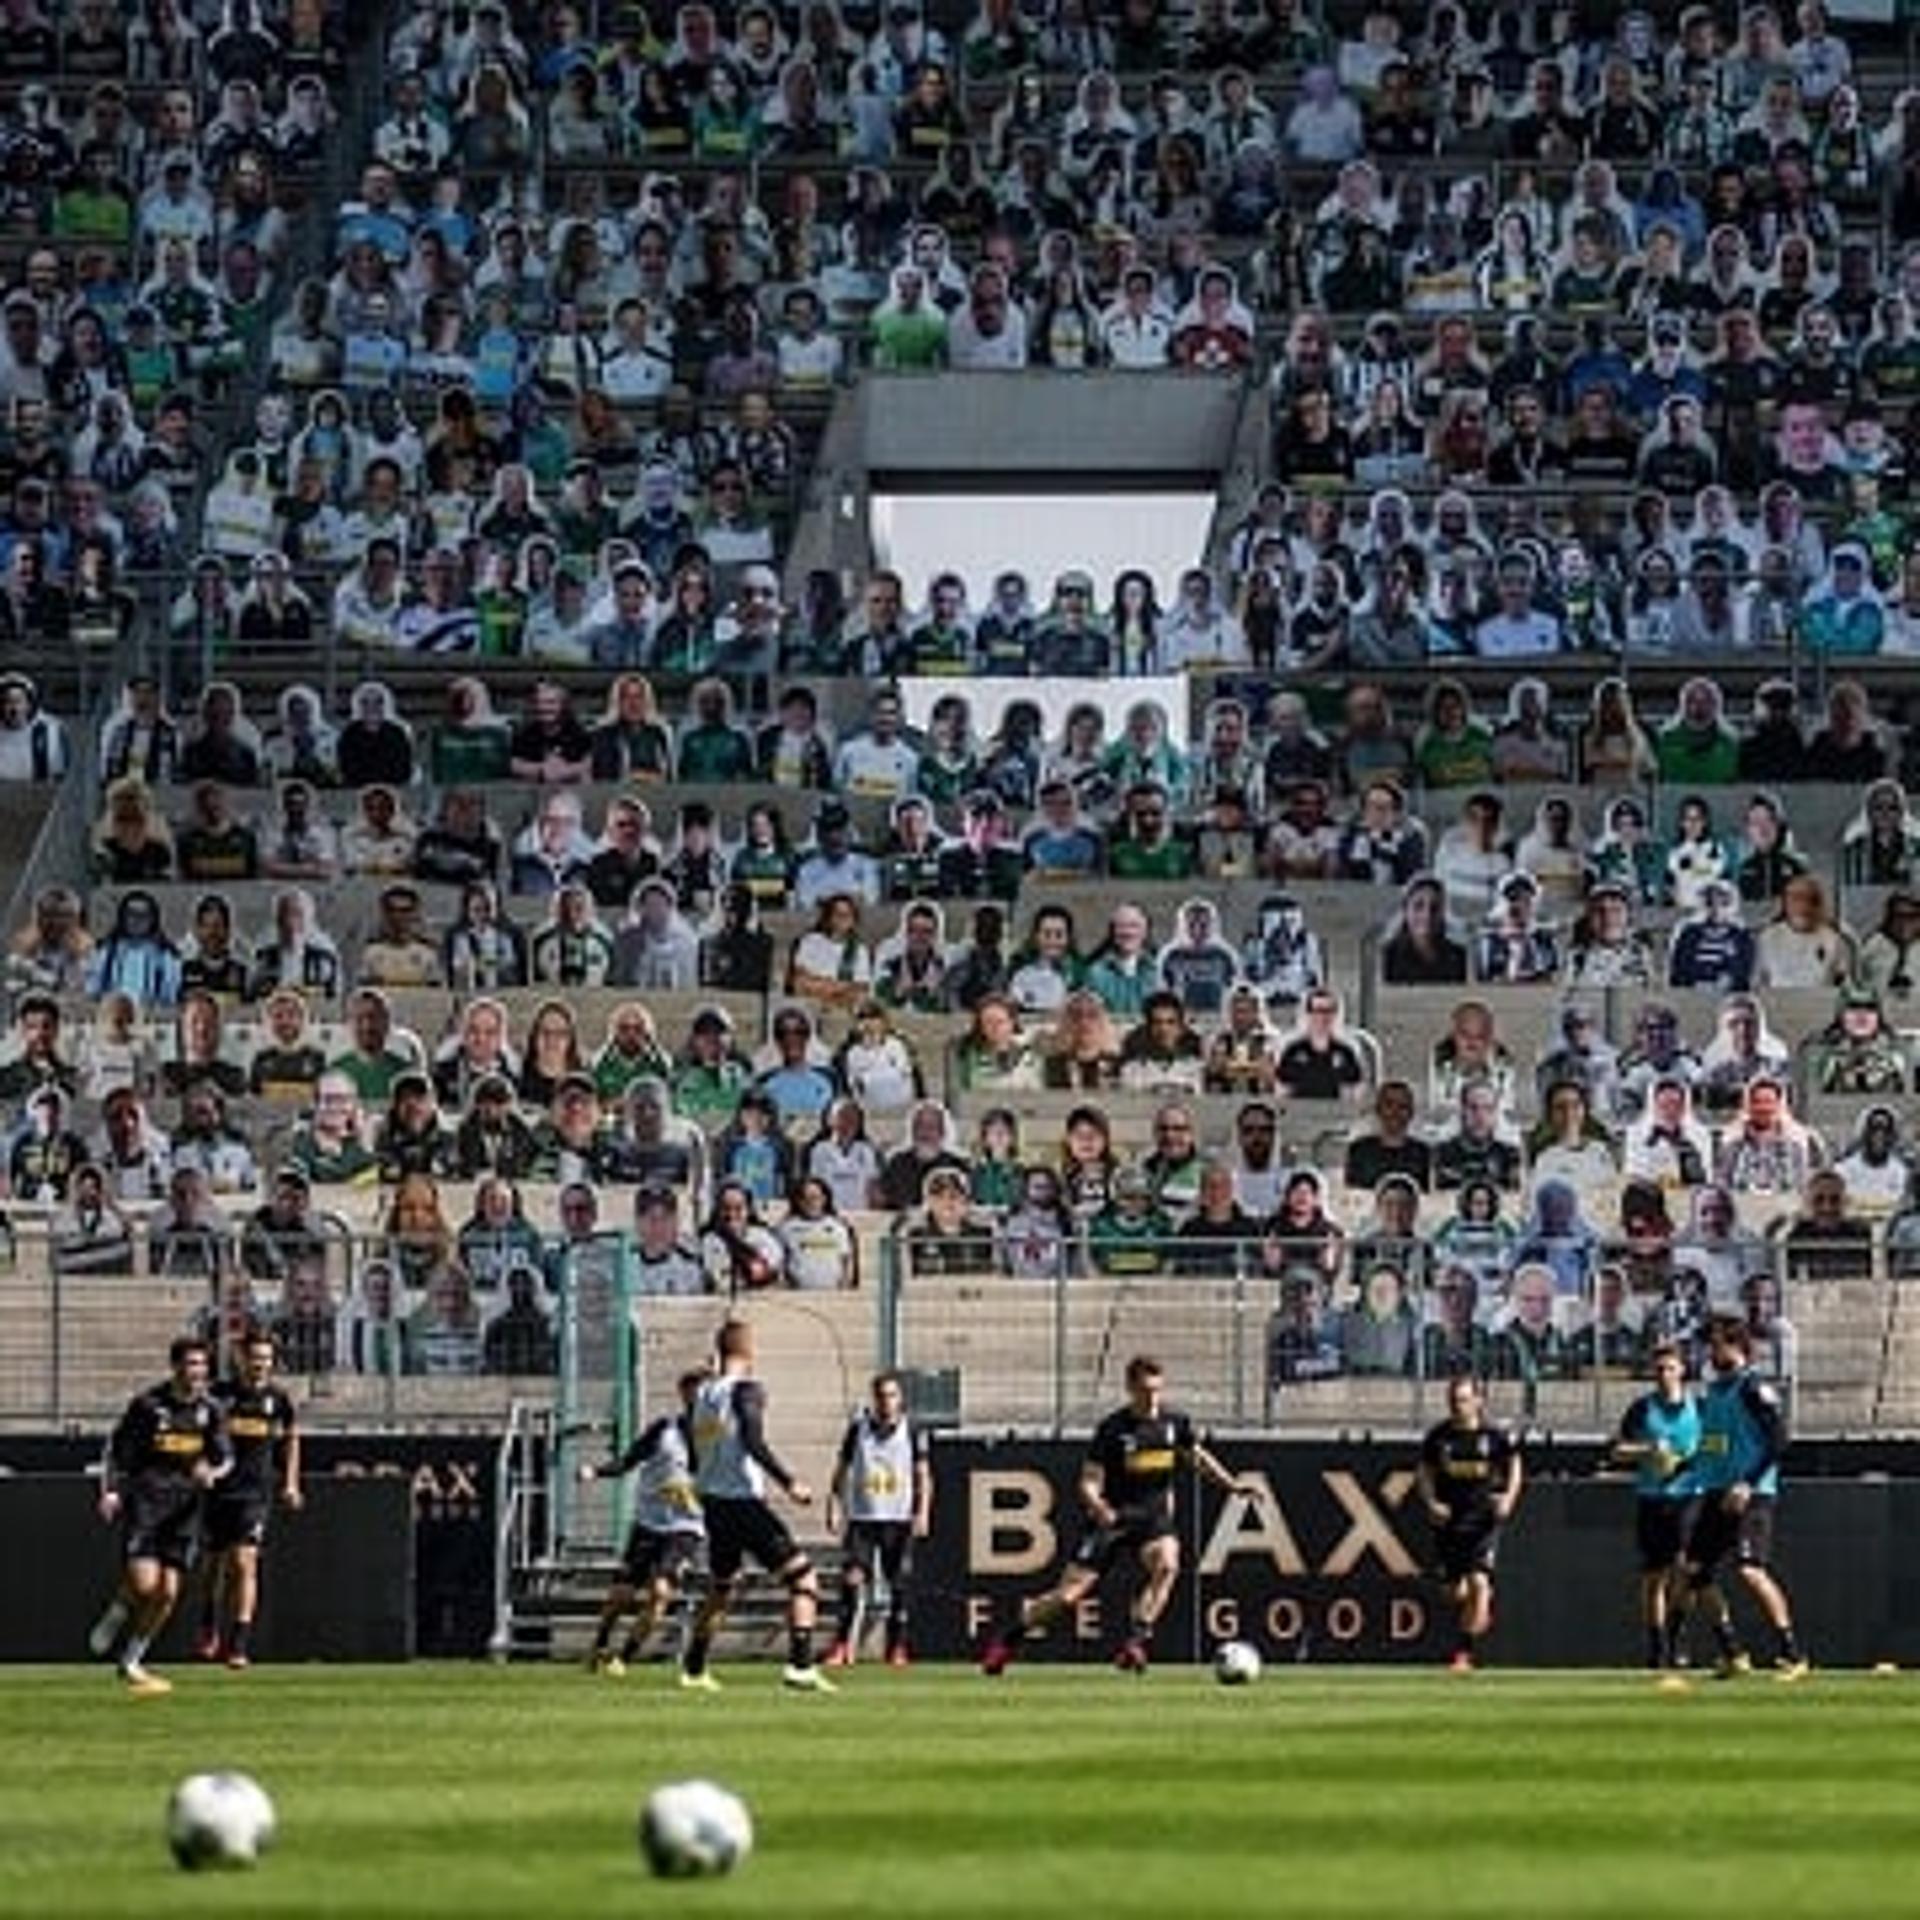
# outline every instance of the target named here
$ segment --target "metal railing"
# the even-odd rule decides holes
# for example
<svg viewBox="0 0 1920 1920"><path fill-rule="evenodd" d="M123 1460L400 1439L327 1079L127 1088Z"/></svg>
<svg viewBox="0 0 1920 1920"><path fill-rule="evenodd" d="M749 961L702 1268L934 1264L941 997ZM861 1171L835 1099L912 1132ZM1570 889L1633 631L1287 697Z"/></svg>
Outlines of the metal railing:
<svg viewBox="0 0 1920 1920"><path fill-rule="evenodd" d="M879 1342L885 1362L942 1385L943 1415L965 1426L1081 1431L1122 1399L1127 1360L1146 1351L1167 1368L1170 1395L1202 1422L1237 1428L1413 1431L1443 1416L1446 1382L1464 1372L1487 1381L1504 1416L1566 1434L1610 1431L1662 1343L1678 1345L1693 1374L1706 1372L1709 1321L1734 1316L1748 1324L1757 1364L1783 1386L1802 1433L1886 1432L1920 1427L1920 1288L1907 1284L1900 1259L1871 1241L1788 1238L1721 1249L1681 1243L1662 1254L1609 1246L1579 1263L1547 1254L1483 1266L1422 1238L1398 1261L1260 1241L1127 1240L1121 1264L1095 1245L1068 1243L1052 1273L1015 1278L992 1235L974 1240L975 1258L908 1234L882 1244Z"/></svg>

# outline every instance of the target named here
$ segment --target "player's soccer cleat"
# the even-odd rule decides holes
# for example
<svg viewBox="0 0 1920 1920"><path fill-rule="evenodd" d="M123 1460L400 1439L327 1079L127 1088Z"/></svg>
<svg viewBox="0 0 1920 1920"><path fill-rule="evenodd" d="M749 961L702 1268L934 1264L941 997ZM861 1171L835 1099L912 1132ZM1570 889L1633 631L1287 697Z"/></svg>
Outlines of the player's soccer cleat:
<svg viewBox="0 0 1920 1920"><path fill-rule="evenodd" d="M1714 1677L1718 1680L1725 1681L1748 1676L1753 1672L1753 1663L1750 1655L1744 1651L1738 1651L1728 1655L1723 1655L1715 1662Z"/></svg>
<svg viewBox="0 0 1920 1920"><path fill-rule="evenodd" d="M110 1604L90 1629L87 1639L88 1650L95 1658L105 1658L112 1651L127 1623L126 1608L117 1600Z"/></svg>
<svg viewBox="0 0 1920 1920"><path fill-rule="evenodd" d="M1657 1677L1655 1683L1656 1690L1666 1693L1679 1694L1692 1692L1692 1682L1683 1674L1671 1671L1663 1671Z"/></svg>
<svg viewBox="0 0 1920 1920"><path fill-rule="evenodd" d="M910 1651L903 1643L889 1649L886 1654L886 1664L890 1669L901 1670L907 1669L912 1664Z"/></svg>
<svg viewBox="0 0 1920 1920"><path fill-rule="evenodd" d="M602 1676L612 1679L620 1679L625 1677L628 1671L626 1661L617 1653L605 1652L596 1655L592 1663L593 1671Z"/></svg>
<svg viewBox="0 0 1920 1920"><path fill-rule="evenodd" d="M1011 1642L1002 1638L994 1638L983 1650L979 1661L980 1671L987 1677L1000 1677L1012 1663L1015 1657L1015 1649Z"/></svg>
<svg viewBox="0 0 1920 1920"><path fill-rule="evenodd" d="M838 1670L848 1668L855 1664L855 1652L850 1643L844 1640L837 1640L829 1647L820 1664L829 1669Z"/></svg>
<svg viewBox="0 0 1920 1920"><path fill-rule="evenodd" d="M785 1690L826 1694L835 1694L840 1690L833 1682L827 1679L817 1666L800 1667L789 1665L782 1670L780 1685Z"/></svg>
<svg viewBox="0 0 1920 1920"><path fill-rule="evenodd" d="M1783 1656L1775 1660L1772 1671L1774 1679L1781 1684L1793 1684L1805 1680L1811 1673L1810 1663L1803 1657L1789 1657Z"/></svg>
<svg viewBox="0 0 1920 1920"><path fill-rule="evenodd" d="M240 1649L232 1649L226 1654L224 1663L228 1671L243 1672L251 1667L250 1655Z"/></svg>
<svg viewBox="0 0 1920 1920"><path fill-rule="evenodd" d="M1475 1662L1472 1654L1462 1648L1451 1655L1447 1664L1449 1672L1455 1674L1472 1674L1475 1670Z"/></svg>
<svg viewBox="0 0 1920 1920"><path fill-rule="evenodd" d="M130 1698L156 1698L172 1694L173 1686L170 1681L138 1664L130 1664L121 1668L120 1675Z"/></svg>
<svg viewBox="0 0 1920 1920"><path fill-rule="evenodd" d="M1122 1644L1113 1657L1112 1664L1120 1672L1142 1675L1147 1672L1149 1665L1149 1655L1145 1643L1136 1639L1131 1639Z"/></svg>
<svg viewBox="0 0 1920 1920"><path fill-rule="evenodd" d="M711 1671L704 1670L696 1675L681 1669L677 1683L681 1690L715 1694L723 1690L721 1684Z"/></svg>
<svg viewBox="0 0 1920 1920"><path fill-rule="evenodd" d="M193 1656L196 1661L209 1664L218 1663L221 1657L221 1639L217 1627L207 1626L197 1631L193 1647Z"/></svg>

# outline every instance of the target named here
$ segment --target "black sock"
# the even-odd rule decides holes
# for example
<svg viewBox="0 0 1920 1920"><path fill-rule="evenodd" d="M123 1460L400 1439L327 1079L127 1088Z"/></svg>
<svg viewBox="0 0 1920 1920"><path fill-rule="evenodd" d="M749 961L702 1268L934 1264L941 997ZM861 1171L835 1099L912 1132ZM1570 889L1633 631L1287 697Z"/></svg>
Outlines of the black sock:
<svg viewBox="0 0 1920 1920"><path fill-rule="evenodd" d="M1152 1623L1144 1621L1136 1616L1130 1618L1128 1630L1128 1643L1143 1652L1149 1650L1151 1644L1153 1629Z"/></svg>
<svg viewBox="0 0 1920 1920"><path fill-rule="evenodd" d="M1784 1661L1797 1662L1803 1657L1793 1626L1790 1622L1778 1630L1778 1642L1779 1658Z"/></svg>
<svg viewBox="0 0 1920 1920"><path fill-rule="evenodd" d="M789 1665L796 1669L805 1670L813 1666L813 1630L811 1626L795 1626L790 1629L789 1642Z"/></svg>
<svg viewBox="0 0 1920 1920"><path fill-rule="evenodd" d="M625 1640L619 1657L624 1664L632 1664L638 1660L641 1650L641 1641L630 1633Z"/></svg>
<svg viewBox="0 0 1920 1920"><path fill-rule="evenodd" d="M885 1643L889 1654L905 1647L907 1635L907 1618L903 1609L890 1610L887 1621Z"/></svg>
<svg viewBox="0 0 1920 1920"><path fill-rule="evenodd" d="M852 1642L858 1606L859 1590L852 1585L843 1583L839 1593L836 1620L836 1634L839 1641L847 1643Z"/></svg>
<svg viewBox="0 0 1920 1920"><path fill-rule="evenodd" d="M1646 1664L1650 1669L1658 1670L1668 1664L1670 1641L1667 1627L1649 1624L1646 1629Z"/></svg>
<svg viewBox="0 0 1920 1920"><path fill-rule="evenodd" d="M226 1645L229 1653L247 1656L249 1649L252 1621L236 1620L232 1624L226 1636Z"/></svg>
<svg viewBox="0 0 1920 1920"><path fill-rule="evenodd" d="M1714 1620L1713 1629L1716 1644L1722 1656L1732 1658L1740 1651L1738 1639L1729 1616Z"/></svg>
<svg viewBox="0 0 1920 1920"><path fill-rule="evenodd" d="M609 1616L602 1616L597 1625L592 1649L597 1655L605 1652L609 1643L615 1620Z"/></svg>
<svg viewBox="0 0 1920 1920"><path fill-rule="evenodd" d="M1474 1635L1463 1627L1456 1631L1454 1650L1455 1657L1466 1656L1470 1657L1474 1647Z"/></svg>
<svg viewBox="0 0 1920 1920"><path fill-rule="evenodd" d="M685 1651L683 1664L685 1673L696 1678L706 1671L711 1643L711 1631L697 1631L689 1638Z"/></svg>

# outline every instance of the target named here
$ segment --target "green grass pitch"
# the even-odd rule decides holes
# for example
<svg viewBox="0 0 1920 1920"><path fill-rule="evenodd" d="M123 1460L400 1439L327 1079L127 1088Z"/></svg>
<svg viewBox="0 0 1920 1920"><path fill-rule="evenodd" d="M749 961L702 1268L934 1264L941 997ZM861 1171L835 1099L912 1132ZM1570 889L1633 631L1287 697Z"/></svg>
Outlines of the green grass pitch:
<svg viewBox="0 0 1920 1920"><path fill-rule="evenodd" d="M770 1667L723 1668L723 1696L682 1696L659 1666L614 1682L560 1667L421 1666L387 1669L175 1670L171 1699L130 1701L103 1670L0 1670L0 1915L17 1916L492 1916L765 1915L913 1920L990 1914L1179 1920L1198 1915L1507 1916L1848 1916L1920 1914L1920 1682L1824 1674L1795 1689L1759 1678L1664 1696L1639 1675L1272 1670L1251 1690L1220 1689L1206 1670L1163 1668L1137 1681L1101 1669L1021 1669L997 1684L958 1669L855 1670L836 1699L781 1696ZM716 1778L747 1797L759 1827L755 1857L729 1882L661 1883L646 1877L635 1846L635 1811L648 1785L689 1774ZM167 1789L185 1771L221 1765L254 1772L278 1803L281 1844L253 1874L185 1875L171 1865L160 1831Z"/></svg>

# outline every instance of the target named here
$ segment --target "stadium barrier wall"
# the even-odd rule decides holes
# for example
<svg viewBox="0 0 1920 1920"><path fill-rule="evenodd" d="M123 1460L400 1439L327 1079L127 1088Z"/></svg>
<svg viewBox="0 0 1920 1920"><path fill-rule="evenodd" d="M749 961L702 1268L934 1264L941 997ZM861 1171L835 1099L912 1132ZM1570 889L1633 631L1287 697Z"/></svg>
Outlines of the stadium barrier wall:
<svg viewBox="0 0 1920 1920"><path fill-rule="evenodd" d="M370 1489L369 1517L391 1510L405 1517L404 1640L384 1636L378 1650L352 1655L357 1658L484 1657L494 1625L494 1561L499 1439L497 1433L405 1434L309 1432L303 1437L303 1471L310 1505L301 1515L276 1517L263 1586L263 1632L276 1588L314 1595L311 1632L304 1614L288 1617L283 1655L272 1641L261 1642L266 1657L336 1658L328 1622L333 1607L355 1612L379 1597L371 1584L364 1602L358 1589L376 1571L355 1558L358 1548L343 1542L339 1558L307 1554L308 1542L332 1537L313 1517L331 1512L335 1495ZM0 1495L21 1484L57 1488L43 1509L49 1548L44 1563L80 1564L78 1607L98 1606L112 1565L113 1534L93 1514L95 1483L77 1478L98 1462L100 1442L69 1434L0 1436ZM0 1582L0 1658L73 1658L79 1640L71 1613L60 1620L47 1652L21 1651L5 1605L15 1599Z"/></svg>
<svg viewBox="0 0 1920 1920"><path fill-rule="evenodd" d="M253 1649L264 1659L395 1662L410 1659L415 1647L414 1526L410 1489L400 1480L314 1477L299 1515L279 1515L269 1542ZM93 1511L97 1480L71 1471L14 1475L0 1480L0 1534L34 1544L0 1584L0 1660L67 1661L81 1656L85 1632L118 1577L117 1533ZM205 1567L189 1576L183 1600L156 1649L163 1661L186 1655L198 1615Z"/></svg>
<svg viewBox="0 0 1920 1920"><path fill-rule="evenodd" d="M1248 1639L1272 1662L1427 1662L1442 1659L1451 1642L1445 1606L1430 1572L1431 1536L1416 1495L1414 1442L1221 1440L1212 1449L1237 1475L1257 1477L1265 1490L1257 1500L1230 1496L1195 1480L1182 1489L1179 1516L1185 1570L1156 1647L1165 1660L1205 1660L1223 1640ZM1803 1636L1820 1663L1841 1666L1920 1662L1920 1447L1828 1444L1796 1453L1780 1515L1775 1557L1795 1596ZM938 1434L932 1444L937 1525L920 1552L915 1581L915 1647L928 1658L965 1658L1016 1597L1046 1587L1083 1531L1075 1485L1085 1446L1073 1441ZM1622 1476L1595 1477L1596 1450L1567 1447L1540 1461L1502 1545L1496 1625L1487 1653L1496 1664L1546 1667L1635 1665L1640 1658L1631 1484ZM1123 1621L1129 1571L1114 1573L1078 1614L1031 1647L1037 1659L1098 1662L1110 1655ZM1753 1625L1743 1595L1733 1594L1744 1625Z"/></svg>

